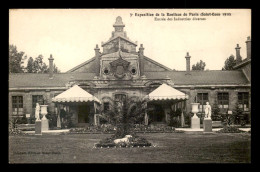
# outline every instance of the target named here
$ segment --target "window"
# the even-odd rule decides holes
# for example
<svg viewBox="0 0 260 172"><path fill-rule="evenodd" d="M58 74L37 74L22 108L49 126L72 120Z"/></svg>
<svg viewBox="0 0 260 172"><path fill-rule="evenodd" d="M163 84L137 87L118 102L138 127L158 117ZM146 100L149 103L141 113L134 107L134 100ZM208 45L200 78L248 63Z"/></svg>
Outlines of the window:
<svg viewBox="0 0 260 172"><path fill-rule="evenodd" d="M131 74L134 75L138 72L136 70L134 66L131 70Z"/></svg>
<svg viewBox="0 0 260 172"><path fill-rule="evenodd" d="M104 112L110 111L108 110L110 109L109 102L104 102Z"/></svg>
<svg viewBox="0 0 260 172"><path fill-rule="evenodd" d="M39 105L43 105L43 95L33 95L32 98L32 107L35 108L36 107L36 103L39 103Z"/></svg>
<svg viewBox="0 0 260 172"><path fill-rule="evenodd" d="M217 97L218 99L218 105L220 109L221 112L227 112L227 111L229 107L229 94L227 93L218 93Z"/></svg>
<svg viewBox="0 0 260 172"><path fill-rule="evenodd" d="M198 93L197 96L197 102L200 103L199 108L199 112L204 112L205 107L206 103L207 101L208 103L208 93Z"/></svg>
<svg viewBox="0 0 260 172"><path fill-rule="evenodd" d="M23 96L12 96L12 103L13 115L23 115Z"/></svg>
<svg viewBox="0 0 260 172"><path fill-rule="evenodd" d="M238 95L238 100L239 108L240 108L244 111L249 111L249 93L247 92L239 92Z"/></svg>
<svg viewBox="0 0 260 172"><path fill-rule="evenodd" d="M124 94L116 94L115 97L115 101L125 101L126 99L126 95Z"/></svg>
<svg viewBox="0 0 260 172"><path fill-rule="evenodd" d="M106 75L110 74L109 73L109 69L106 67L105 69L104 67L103 73Z"/></svg>

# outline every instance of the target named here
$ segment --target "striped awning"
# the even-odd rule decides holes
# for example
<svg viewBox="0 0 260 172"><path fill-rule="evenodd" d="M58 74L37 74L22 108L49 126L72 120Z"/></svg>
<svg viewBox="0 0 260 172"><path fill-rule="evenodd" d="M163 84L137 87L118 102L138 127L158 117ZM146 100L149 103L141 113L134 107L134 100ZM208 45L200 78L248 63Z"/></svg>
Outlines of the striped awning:
<svg viewBox="0 0 260 172"><path fill-rule="evenodd" d="M76 85L58 95L56 97L52 98L52 102L87 102L92 101L97 102L101 104L100 100L98 99L94 96L89 93L78 86Z"/></svg>
<svg viewBox="0 0 260 172"><path fill-rule="evenodd" d="M188 99L188 95L187 95L184 93L168 85L164 84L163 84L149 94L145 96L146 99L153 100L172 100L181 99L185 100L183 99Z"/></svg>

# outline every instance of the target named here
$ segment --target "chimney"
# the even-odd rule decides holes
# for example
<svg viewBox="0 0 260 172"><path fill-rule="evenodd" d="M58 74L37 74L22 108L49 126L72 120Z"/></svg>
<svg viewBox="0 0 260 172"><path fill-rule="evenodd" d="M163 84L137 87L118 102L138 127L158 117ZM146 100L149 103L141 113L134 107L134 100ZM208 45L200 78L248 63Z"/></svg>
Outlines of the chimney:
<svg viewBox="0 0 260 172"><path fill-rule="evenodd" d="M143 76L144 74L144 61L143 63L144 51L143 44L140 44L139 53L139 60L140 72L140 76Z"/></svg>
<svg viewBox="0 0 260 172"><path fill-rule="evenodd" d="M48 58L49 62L49 79L53 79L53 63L54 57L53 59L52 54L50 54L50 58Z"/></svg>
<svg viewBox="0 0 260 172"><path fill-rule="evenodd" d="M186 57L185 55L186 61L186 69L187 75L190 71L190 60L191 56L189 56L189 52L188 51Z"/></svg>
<svg viewBox="0 0 260 172"><path fill-rule="evenodd" d="M240 63L242 60L242 58L240 54L240 50L241 46L240 48L238 43L236 49L235 47L236 51L236 63Z"/></svg>
<svg viewBox="0 0 260 172"><path fill-rule="evenodd" d="M95 50L94 48L95 52L95 56L96 68L96 76L99 76L100 70L100 54L99 50L100 50L98 46L98 45L97 43Z"/></svg>
<svg viewBox="0 0 260 172"><path fill-rule="evenodd" d="M249 35L247 38L246 44L247 50L247 58L250 59L251 59L251 40Z"/></svg>

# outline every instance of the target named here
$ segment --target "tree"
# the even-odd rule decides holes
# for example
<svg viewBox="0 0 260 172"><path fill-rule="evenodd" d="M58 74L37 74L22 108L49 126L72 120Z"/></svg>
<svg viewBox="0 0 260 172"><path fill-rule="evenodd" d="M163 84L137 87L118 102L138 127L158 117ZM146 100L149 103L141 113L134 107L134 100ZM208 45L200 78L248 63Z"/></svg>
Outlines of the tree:
<svg viewBox="0 0 260 172"><path fill-rule="evenodd" d="M21 52L18 52L17 47L14 45L9 45L9 72L12 73L22 73L24 72L23 69L22 65L24 60L28 57L26 56L24 56L24 52L20 51Z"/></svg>
<svg viewBox="0 0 260 172"><path fill-rule="evenodd" d="M233 70L233 68L236 64L236 61L234 55L231 55L230 57L226 59L224 66L222 69L223 70Z"/></svg>
<svg viewBox="0 0 260 172"><path fill-rule="evenodd" d="M29 73L34 73L34 69L33 64L34 66L34 61L32 57L30 57L27 62L26 72Z"/></svg>
<svg viewBox="0 0 260 172"><path fill-rule="evenodd" d="M233 115L232 113L233 116L234 124L240 124L244 121L242 121L243 115L243 110L239 107L239 103L237 102L233 111Z"/></svg>
<svg viewBox="0 0 260 172"><path fill-rule="evenodd" d="M33 62L33 73L48 73L47 66L43 61L43 57L44 56L40 55L38 57L37 56Z"/></svg>
<svg viewBox="0 0 260 172"><path fill-rule="evenodd" d="M128 134L130 134L131 130L134 126L135 125L133 124L140 123L145 120L144 119L145 111L147 102L145 100L141 101L137 101L125 100L126 101L117 102L116 101L114 105L110 105L112 106L109 111L105 112L102 112L101 118L102 118L108 121L113 125L116 126L116 132L114 136L117 138L121 138Z"/></svg>
<svg viewBox="0 0 260 172"><path fill-rule="evenodd" d="M205 66L206 66L205 61L204 63L201 59L200 62L197 62L196 65L192 65L192 70L204 70Z"/></svg>
<svg viewBox="0 0 260 172"><path fill-rule="evenodd" d="M220 109L218 105L216 98L212 107L212 116L211 117L213 121L216 121L221 120Z"/></svg>
<svg viewBox="0 0 260 172"><path fill-rule="evenodd" d="M27 71L27 73L47 73L49 72L49 68L43 61L43 56L41 55L39 55L34 61L32 57L31 56L28 60L26 69ZM56 65L54 63L53 68L53 73L60 73L60 71Z"/></svg>
<svg viewBox="0 0 260 172"><path fill-rule="evenodd" d="M60 71L56 65L54 63L53 68L53 73L60 73ZM48 66L48 70L49 72L49 68Z"/></svg>

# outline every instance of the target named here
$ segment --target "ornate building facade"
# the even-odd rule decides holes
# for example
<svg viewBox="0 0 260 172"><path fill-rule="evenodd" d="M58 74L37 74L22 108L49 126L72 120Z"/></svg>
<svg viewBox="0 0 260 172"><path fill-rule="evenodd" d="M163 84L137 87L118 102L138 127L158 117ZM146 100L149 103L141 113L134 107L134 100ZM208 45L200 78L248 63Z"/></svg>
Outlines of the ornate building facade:
<svg viewBox="0 0 260 172"><path fill-rule="evenodd" d="M190 57L189 53L185 56L186 62L186 71L175 71L145 56L144 46L140 44L139 49L136 42L130 40L124 30L125 26L121 17L117 17L114 26L114 30L110 39L101 44L102 50L96 45L95 49L95 56L64 73L53 74L51 71L49 74L44 74L22 73L9 75L9 117L17 116L27 114L34 116L34 110L36 102L48 104L50 113L55 113L56 104L51 100L56 96L63 92L74 85L77 85L100 100L102 109L107 111L117 101L128 99L137 100L143 98L161 85L166 84L182 92L188 96L188 99L181 105L186 113L191 112L191 105L195 100L200 103L200 112L204 113L204 106L208 101L211 105L217 103L222 113L235 109L235 104L238 103L245 113L250 113L251 101L251 41L249 37L246 43L247 47L247 57L236 65L235 70L229 71L216 70L212 71L194 71L190 70ZM70 109L74 110L73 120L75 124L86 123L86 124L93 123L94 108L90 105L87 109L85 103L80 104L70 104ZM172 100L170 106L166 103L154 103L155 108L153 112L148 113L153 122L167 123L169 119L167 115L173 105L180 101ZM237 54L237 59L242 59L239 52L239 48L236 48ZM51 67L54 59L50 56L49 61Z"/></svg>

